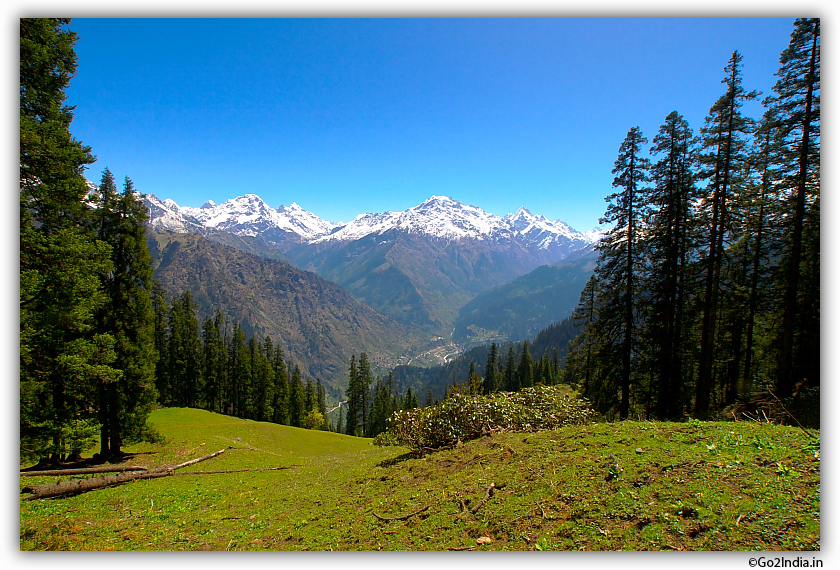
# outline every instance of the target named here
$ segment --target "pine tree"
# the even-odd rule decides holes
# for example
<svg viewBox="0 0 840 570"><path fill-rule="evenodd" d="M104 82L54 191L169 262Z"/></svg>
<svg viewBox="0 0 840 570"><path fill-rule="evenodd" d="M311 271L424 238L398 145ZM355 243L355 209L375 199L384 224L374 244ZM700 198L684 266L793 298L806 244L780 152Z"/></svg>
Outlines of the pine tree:
<svg viewBox="0 0 840 570"><path fill-rule="evenodd" d="M288 413L291 426L298 427L302 427L304 418L306 417L304 386L302 380L300 368L296 365L294 368L290 384L289 409Z"/></svg>
<svg viewBox="0 0 840 570"><path fill-rule="evenodd" d="M135 190L130 179L126 177L123 193L116 195L111 173L106 169L103 176L98 214L100 219L98 238L111 246L113 270L102 277L108 301L97 314L98 330L113 337L116 356L113 366L122 372L119 382L101 382L99 388L99 405L101 428L101 454L120 454L123 440L127 437L136 439L140 436L157 395L154 384L155 364L158 356L155 350L154 314L151 296L152 277L151 260L146 243L145 230L148 214L139 194Z"/></svg>
<svg viewBox="0 0 840 570"><path fill-rule="evenodd" d="M409 387L406 392L402 400L400 408L403 409L413 409L419 407L419 404L416 396Z"/></svg>
<svg viewBox="0 0 840 570"><path fill-rule="evenodd" d="M272 410L273 408L273 422L286 425L289 423L288 411L289 387L288 374L283 351L279 344L274 349L274 353L272 361L274 384Z"/></svg>
<svg viewBox="0 0 840 570"><path fill-rule="evenodd" d="M314 383L311 378L308 378L304 385L304 411L307 413L315 409L317 405L316 398L315 387Z"/></svg>
<svg viewBox="0 0 840 570"><path fill-rule="evenodd" d="M721 271L726 253L727 229L730 224L730 195L745 183L738 175L746 171L745 166L748 162L746 150L746 140L753 127L753 121L743 116L740 111L744 102L756 99L757 92L746 92L742 86L742 57L736 50L725 69L726 76L722 82L727 88L726 92L713 106L702 130L703 147L707 152L699 157L706 168L705 176L709 181L709 190L711 194L706 201L708 221L708 253L705 259L705 285L700 340L700 351L695 392L694 413L701 418L705 418L709 411L714 385L715 338L717 332L721 285Z"/></svg>
<svg viewBox="0 0 840 570"><path fill-rule="evenodd" d="M321 414L323 418L327 419L326 400L326 390L323 384L320 379L316 379L315 393L316 395L316 405L315 409ZM329 425L325 421L325 425L324 429L328 429Z"/></svg>
<svg viewBox="0 0 840 570"><path fill-rule="evenodd" d="M519 381L519 377L516 373L515 362L515 352L512 344L508 352L506 363L504 371L505 387L506 391L511 392L516 392L520 390Z"/></svg>
<svg viewBox="0 0 840 570"><path fill-rule="evenodd" d="M362 351L359 358L358 385L361 392L360 397L360 424L362 429L362 433L365 437L369 437L369 410L371 402L371 386L373 378L367 354Z"/></svg>
<svg viewBox="0 0 840 570"><path fill-rule="evenodd" d="M792 215L787 226L789 238L784 254L783 294L776 379L776 389L780 397L790 397L796 384L804 379L819 384L819 336L812 337L811 342L802 342L807 336L807 330L800 328L799 307L810 309L811 324L819 322L819 292L801 288L804 258L810 256L812 268L818 268L819 240L811 238L812 252L803 253L806 233L818 237L819 229L818 203L819 197L820 132L820 20L816 18L796 19L789 46L780 57L781 68L777 74L778 80L773 89L776 95L768 101L776 113L786 144L787 152L784 158L782 184L789 190ZM805 358L797 358L797 351Z"/></svg>
<svg viewBox="0 0 840 570"><path fill-rule="evenodd" d="M220 411L221 392L225 384L224 379L226 368L226 361L227 357L221 331L224 325L224 317L219 311L214 319L207 317L202 325L203 365L204 390L203 399L208 410L216 412Z"/></svg>
<svg viewBox="0 0 840 570"><path fill-rule="evenodd" d="M747 305L745 350L744 363L741 381L741 393L749 393L752 389L755 372L753 364L756 319L759 312L759 303L766 299L763 284L767 280L765 259L770 249L770 243L768 222L769 202L777 178L772 165L779 149L777 122L773 110L767 110L757 130L757 139L752 161L759 177L748 195L752 208L746 227L746 253L749 257L749 288L747 294Z"/></svg>
<svg viewBox="0 0 840 570"><path fill-rule="evenodd" d="M577 386L581 394L588 398L591 398L593 359L593 347L598 340L593 329L595 318L595 305L597 286L597 277L593 274L589 279L581 294L580 300L572 315L575 325L581 332L570 343L566 366L571 384Z"/></svg>
<svg viewBox="0 0 840 570"><path fill-rule="evenodd" d="M226 402L228 409L223 413L239 417L245 417L246 408L245 403L251 374L247 343L245 334L238 323L234 323L228 343L228 364L227 375L229 388Z"/></svg>
<svg viewBox="0 0 840 570"><path fill-rule="evenodd" d="M66 452L66 440L76 425L96 421L97 384L118 381L122 374L111 365L116 358L113 337L96 330L94 314L107 300L99 278L113 270L109 245L96 240L90 229L91 216L84 202L88 189L83 174L86 165L95 162L89 148L73 138L69 130L74 108L66 105L66 89L76 70L75 34L65 29L70 19L20 19L20 27L20 343L20 431L22 452L43 460L59 461Z"/></svg>
<svg viewBox="0 0 840 570"><path fill-rule="evenodd" d="M638 127L633 127L621 144L613 172L616 176L612 186L621 190L607 197L608 208L600 223L610 223L614 225L597 247L599 256L596 274L600 282L600 292L598 319L602 321L601 326L609 335L603 342L610 346L608 350L601 351L601 357L607 359L601 366L619 371L618 382L620 393L618 411L620 419L626 419L629 415L633 365L634 341L638 335L635 310L638 290L638 247L640 226L644 217L642 196L646 193L646 184L649 180L649 160L641 157L641 148L647 141Z"/></svg>
<svg viewBox="0 0 840 570"><path fill-rule="evenodd" d="M390 395L386 387L381 378L378 378L374 386L373 393L373 402L370 415L370 437L374 437L386 430L386 422L389 415L389 409Z"/></svg>
<svg viewBox="0 0 840 570"><path fill-rule="evenodd" d="M346 433L349 435L357 435L357 431L360 425L359 419L360 411L363 407L361 389L359 383L359 377L357 364L355 355L351 355L347 393L347 415L345 423Z"/></svg>
<svg viewBox="0 0 840 570"><path fill-rule="evenodd" d="M171 388L169 381L168 360L167 349L169 342L169 307L166 294L160 282L155 279L152 283L151 296L152 308L154 315L154 342L157 359L155 365L155 383L158 395L158 402L163 405L170 400Z"/></svg>
<svg viewBox="0 0 840 570"><path fill-rule="evenodd" d="M22 241L39 236L43 238L69 232L78 236L81 224L89 217L83 200L88 190L83 174L85 166L95 161L90 148L73 138L69 130L75 108L64 104L67 97L66 90L77 67L77 57L73 47L78 38L77 33L64 29L71 19L53 18L20 18L20 205Z"/></svg>
<svg viewBox="0 0 840 570"><path fill-rule="evenodd" d="M343 406L339 405L339 418L338 418L335 431L338 433L345 433L345 415Z"/></svg>
<svg viewBox="0 0 840 570"><path fill-rule="evenodd" d="M252 396L250 417L258 421L269 421L274 413L271 407L274 387L273 377L273 369L268 357L275 352L270 337L266 336L261 343L256 340L255 334L249 343L249 349L252 359L251 363L253 384L251 392Z"/></svg>
<svg viewBox="0 0 840 570"><path fill-rule="evenodd" d="M190 292L186 291L173 301L170 313L170 341L167 351L169 375L172 388L172 404L179 406L195 407L198 401L197 397L201 388L201 347L197 314L197 307Z"/></svg>
<svg viewBox="0 0 840 570"><path fill-rule="evenodd" d="M522 350L517 371L520 389L534 386L533 371L533 360L530 351L529 339L525 339L523 343Z"/></svg>
<svg viewBox="0 0 840 570"><path fill-rule="evenodd" d="M316 379L315 386L315 404L314 409L318 411L323 414L327 413L326 412L326 391L324 386L320 379Z"/></svg>
<svg viewBox="0 0 840 570"><path fill-rule="evenodd" d="M483 385L483 393L486 395L490 394L499 390L499 371L497 367L498 351L496 343L494 341L491 346L488 354Z"/></svg>
<svg viewBox="0 0 840 570"><path fill-rule="evenodd" d="M654 139L650 154L661 157L651 168L655 183L646 197L646 206L652 211L643 246L647 260L645 287L649 296L645 318L647 334L650 346L648 357L653 373L658 376L656 414L661 419L678 420L683 413L684 385L687 374L686 355L683 349L689 323L686 314L690 275L689 261L693 256L695 222L692 209L696 196L695 179L697 143L692 131L683 117L675 111L670 113Z"/></svg>
<svg viewBox="0 0 840 570"><path fill-rule="evenodd" d="M555 384L555 374L550 357L546 354L543 354L535 367L535 379L534 381L535 385L540 385L550 386Z"/></svg>

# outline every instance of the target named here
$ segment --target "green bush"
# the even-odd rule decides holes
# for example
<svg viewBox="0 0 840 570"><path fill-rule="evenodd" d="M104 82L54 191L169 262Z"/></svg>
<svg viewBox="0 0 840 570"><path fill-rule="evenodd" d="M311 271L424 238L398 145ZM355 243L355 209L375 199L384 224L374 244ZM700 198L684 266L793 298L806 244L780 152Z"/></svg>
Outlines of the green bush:
<svg viewBox="0 0 840 570"><path fill-rule="evenodd" d="M501 392L485 396L464 395L456 394L437 406L398 411L389 420L389 431L403 444L414 449L438 448L501 431L520 431L527 432L558 428L562 426L587 423L596 416L586 401L568 392L567 388L560 386L536 386L517 392Z"/></svg>
<svg viewBox="0 0 840 570"><path fill-rule="evenodd" d="M373 443L379 447L394 446L402 445L399 439L391 432L386 431L382 432L375 437Z"/></svg>

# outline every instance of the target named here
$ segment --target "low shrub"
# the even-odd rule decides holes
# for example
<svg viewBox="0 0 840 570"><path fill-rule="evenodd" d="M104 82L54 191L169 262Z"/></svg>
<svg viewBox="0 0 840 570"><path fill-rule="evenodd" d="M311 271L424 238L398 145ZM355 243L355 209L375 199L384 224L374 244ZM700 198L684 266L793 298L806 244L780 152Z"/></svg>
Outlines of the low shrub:
<svg viewBox="0 0 840 570"><path fill-rule="evenodd" d="M595 415L586 401L571 393L564 386L536 386L517 392L500 392L485 396L456 394L437 406L397 411L389 420L389 431L404 445L414 449L438 448L501 431L520 431L527 432L559 428L566 425L589 423Z"/></svg>
<svg viewBox="0 0 840 570"><path fill-rule="evenodd" d="M400 441L392 432L386 431L382 432L375 437L373 443L379 447L396 446L401 445Z"/></svg>

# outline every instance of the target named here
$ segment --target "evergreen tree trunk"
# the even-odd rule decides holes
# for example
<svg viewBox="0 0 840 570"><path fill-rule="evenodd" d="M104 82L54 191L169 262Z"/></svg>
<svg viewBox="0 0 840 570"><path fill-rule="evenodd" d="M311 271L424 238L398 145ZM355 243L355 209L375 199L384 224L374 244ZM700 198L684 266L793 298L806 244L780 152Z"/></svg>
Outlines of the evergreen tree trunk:
<svg viewBox="0 0 840 570"><path fill-rule="evenodd" d="M818 80L817 68L819 49L819 19L812 19L799 25L810 37L810 51L807 72L805 77L806 91L804 98L804 112L801 119L801 136L798 146L798 174L796 178L796 191L791 238L786 263L785 282L778 369L776 383L777 394L783 398L792 394L794 385L793 358L795 332L797 328L797 317L800 267L802 259L802 240L808 178L811 167L811 132L813 119L814 90Z"/></svg>
<svg viewBox="0 0 840 570"><path fill-rule="evenodd" d="M713 164L712 199L712 216L709 235L709 253L706 260L706 271L698 375L695 391L694 413L699 418L706 418L710 408L715 376L715 353L721 272L724 255L724 239L728 222L727 203L732 177L736 164L744 160L740 153L744 143L738 136L751 131L751 121L742 117L739 110L744 101L754 99L758 94L754 92L747 93L742 89L740 69L742 58L736 50L726 68L727 93L712 107L704 132L706 147L715 149L711 159Z"/></svg>

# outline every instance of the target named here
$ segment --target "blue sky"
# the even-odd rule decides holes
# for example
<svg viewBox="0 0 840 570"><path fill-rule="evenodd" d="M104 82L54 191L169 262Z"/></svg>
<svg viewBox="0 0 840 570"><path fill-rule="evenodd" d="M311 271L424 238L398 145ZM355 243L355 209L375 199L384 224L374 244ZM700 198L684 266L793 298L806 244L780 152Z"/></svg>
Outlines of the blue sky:
<svg viewBox="0 0 840 570"><path fill-rule="evenodd" d="M91 147L98 160L87 173L97 183L106 165L119 179L128 174L139 190L194 207L248 193L259 194L273 207L294 202L326 219L345 222L362 212L406 209L435 194L444 194L502 216L522 206L585 231L595 225L605 209L604 197L611 192L612 168L620 144L629 129L637 124L651 140L669 112L677 109L698 132L711 105L723 92L724 67L736 48L744 57L744 87L770 94L780 53L788 45L793 19L417 19L295 20L271 19L76 19L70 25L78 34L79 69L69 88L69 102L77 107L72 133ZM746 112L758 118L762 109L757 105Z"/></svg>

